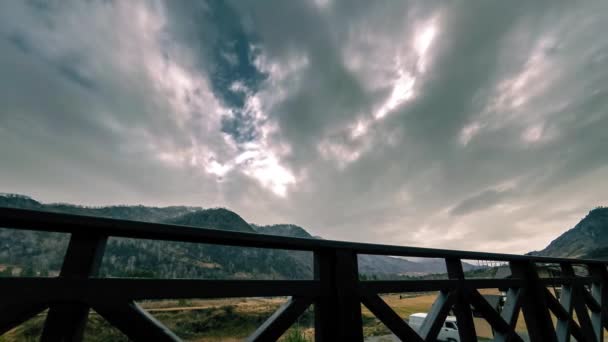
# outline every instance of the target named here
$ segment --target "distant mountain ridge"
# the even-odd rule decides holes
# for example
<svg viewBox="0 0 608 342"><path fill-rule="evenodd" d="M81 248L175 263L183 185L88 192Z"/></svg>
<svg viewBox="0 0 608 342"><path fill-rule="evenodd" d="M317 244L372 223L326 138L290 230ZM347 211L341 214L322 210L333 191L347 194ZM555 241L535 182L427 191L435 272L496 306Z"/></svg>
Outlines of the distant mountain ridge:
<svg viewBox="0 0 608 342"><path fill-rule="evenodd" d="M84 215L113 218L117 218L136 221L159 222L183 215L204 208L198 207L179 206L159 207L151 207L140 205L118 205L94 207L90 206L82 206L63 203L52 203L44 204L30 197L25 195L5 193L0 193L0 207L6 207L23 209L40 210L79 215Z"/></svg>
<svg viewBox="0 0 608 342"><path fill-rule="evenodd" d="M201 209L191 212L183 214L179 216L163 220L165 223L190 226L199 227L203 227L217 229L232 231L251 233L256 233L256 230L251 227L248 223L237 214L225 208L214 208L212 209Z"/></svg>
<svg viewBox="0 0 608 342"><path fill-rule="evenodd" d="M388 276L396 274L411 274L442 273L446 272L445 265L443 260L428 260L425 262L414 262L406 259L387 256L375 255L360 255L358 259L359 267L360 272L364 274L383 276ZM302 238L319 238L313 236L301 227L291 224L278 224L265 226L261 226L252 224L252 227L259 233L273 235ZM475 266L465 263L464 262L463 267L465 271L475 268Z"/></svg>
<svg viewBox="0 0 608 342"><path fill-rule="evenodd" d="M127 239L109 239L101 274L108 276L151 276L165 278L187 277L224 278L258 278L303 279L312 277L312 254L304 252L247 248L174 242ZM141 221L173 224L215 229L303 238L315 238L303 228L293 224L257 225L248 223L236 213L224 208L204 209L200 207L176 206L168 207L126 206L87 207L60 203L44 204L24 195L10 194L0 194L0 207L9 207ZM66 235L40 232L0 229L0 266L4 264L34 269L36 273L55 272L59 270L67 242ZM445 273L445 263L432 260L425 262L415 262L396 257L360 255L359 259L360 273L383 277L394 275L440 273ZM475 267L465 263L465 271Z"/></svg>
<svg viewBox="0 0 608 342"><path fill-rule="evenodd" d="M303 228L293 224L277 224L262 226L254 224L251 224L252 228L257 232L262 234L282 236L288 237L303 238L315 238L310 234Z"/></svg>
<svg viewBox="0 0 608 342"><path fill-rule="evenodd" d="M584 258L599 259L608 259L608 207L597 207L589 212L582 220L571 229L567 231L554 240L543 250L528 253L532 255L560 257Z"/></svg>

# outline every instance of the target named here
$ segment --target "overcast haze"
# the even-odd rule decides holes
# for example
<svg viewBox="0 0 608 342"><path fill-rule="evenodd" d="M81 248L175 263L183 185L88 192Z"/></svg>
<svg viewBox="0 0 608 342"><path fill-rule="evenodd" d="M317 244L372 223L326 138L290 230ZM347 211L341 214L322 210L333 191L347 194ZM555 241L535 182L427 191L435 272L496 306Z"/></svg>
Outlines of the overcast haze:
<svg viewBox="0 0 608 342"><path fill-rule="evenodd" d="M222 206L234 210L251 223L295 223L324 238L432 247L519 253L539 249L580 220L591 208L608 203L608 1L455 1L335 1L27 1L0 1L0 192L24 193L44 202L66 202L89 205L120 204Z"/></svg>

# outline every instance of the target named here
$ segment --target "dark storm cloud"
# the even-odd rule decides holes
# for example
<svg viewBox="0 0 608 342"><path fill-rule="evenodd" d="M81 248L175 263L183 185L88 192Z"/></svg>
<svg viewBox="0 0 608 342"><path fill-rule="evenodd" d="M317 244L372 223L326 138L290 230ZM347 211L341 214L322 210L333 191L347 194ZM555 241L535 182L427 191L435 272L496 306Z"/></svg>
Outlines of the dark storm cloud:
<svg viewBox="0 0 608 342"><path fill-rule="evenodd" d="M368 111L373 94L366 93L361 84L346 67L341 49L343 45L343 33L335 30L336 26L342 26L344 22L334 22L332 14L322 14L313 1L270 1L263 4L237 2L231 2L244 19L252 28L260 38L261 47L270 59L289 63L290 59L304 58L307 62L298 73L298 81L290 81L289 86L294 88L285 99L269 112L281 128L281 134L292 146L294 158L289 160L295 167L306 167L307 161L316 158L316 145L320 139L347 124L362 111ZM284 15L274 16L269 13L281 13Z"/></svg>
<svg viewBox="0 0 608 342"><path fill-rule="evenodd" d="M470 1L278 1L234 2L62 2L42 6L29 2L0 3L0 124L1 190L40 196L42 200L102 203L189 204L208 206L228 206L253 222L295 222L324 237L441 247L518 252L540 248L606 198L608 170L607 140L608 74L607 3L599 1Z"/></svg>
<svg viewBox="0 0 608 342"><path fill-rule="evenodd" d="M194 144L212 145L211 140L223 138L219 135L207 134L205 124L201 124L196 117L190 118L185 129L176 121L180 115L168 101L174 94L157 91L160 85L148 74L140 54L146 57L162 56L166 51L158 50L149 42L117 12L124 10L126 15L134 15L133 11L145 10L144 6L113 8L111 3L94 2L87 4L66 2L64 7L58 6L51 17L23 3L3 3L2 36L7 38L0 41L2 77L0 81L2 142L0 149L4 162L2 169L3 187L9 191L29 193L46 199L90 203L171 202L174 196L185 196L206 201L203 189L215 187L212 180L196 172L185 172L167 166L158 156L165 150L188 150ZM80 72L85 69L90 76L86 78ZM207 110L214 110L211 103L207 103ZM114 30L119 30L122 36L117 36ZM144 26L152 23L141 20ZM90 18L86 13L96 13Z"/></svg>
<svg viewBox="0 0 608 342"><path fill-rule="evenodd" d="M197 63L201 68L208 70L210 83L214 93L222 102L226 106L233 111L232 115L223 117L221 130L229 135L239 143L251 142L258 133L254 120L253 115L246 106L247 98L257 92L262 82L266 79L266 75L253 64L259 52L253 47L258 43L257 36L247 31L233 7L224 2L216 2L193 4L189 4L177 2L168 2L169 15L175 20L170 29L177 38L193 43L204 42L204 46L199 46L195 49L196 53Z"/></svg>
<svg viewBox="0 0 608 342"><path fill-rule="evenodd" d="M310 58L296 89L275 111L285 137L298 152L293 154L292 165L310 170L310 196L292 194L301 203L314 203L310 211L322 213L319 226L329 226L344 235L365 239L369 230L380 231L384 227L393 234L407 236L412 230L461 231L474 245L476 227L487 227L483 213L510 218L490 233L515 226L538 212L521 206L541 207L551 188L568 188L574 178L584 179L587 173L574 173L576 168L590 172L606 166L605 158L593 150L602 146L602 136L576 122L593 115L591 108L553 108L558 101L588 103L588 93L605 87L605 83L596 84L578 72L588 69L587 61L579 59L581 51L600 50L595 44L606 45L605 39L591 36L601 34L600 18L583 10L572 16L562 15L572 5L564 2L490 2L474 2L466 6L456 2L411 2L406 6L384 3L362 5L365 15L348 17L345 21L333 20L342 16L340 3L331 2L327 8L318 10L282 3L282 11L302 13L294 23L265 16L269 9L262 6L242 10L254 23L263 42L270 41L268 49L278 57L296 51ZM422 15L421 22L434 15L438 16L438 32L432 47L433 60L426 73L417 79L417 96L368 129L368 134L356 142L339 129L356 123L390 92L379 89L377 93L362 90L370 78L357 79L345 66L354 52L368 64L374 64L377 57L387 66L398 51L392 47L411 39L417 28L407 25L409 15ZM480 193L487 202L475 206L479 214L456 219L451 214L442 219L445 208L457 207L462 200ZM310 162L319 156L314 148L324 139L329 139L343 155L360 153L340 168L340 153L334 154L334 160ZM518 82L523 84L520 94L506 94L510 96L532 96L524 105L489 108ZM347 76L343 86L330 86L338 77L332 72L316 73L331 64L334 55ZM514 197L512 192L497 194L483 190L511 182L516 182L527 197ZM353 31L369 41L361 43L367 49L344 52L346 44L357 44L357 37L347 35ZM480 121L478 129L465 144L463 132L467 125ZM581 20L589 25L575 34L565 34L572 23ZM543 82L543 75L561 75L546 89L538 89ZM545 70L534 65L537 58L553 64ZM582 141L571 141L567 136L580 134L589 133ZM534 124L540 125L543 137L534 140ZM542 226L552 235L559 230L553 223ZM405 239L407 243L420 243L427 240L421 235L421 239ZM383 39L393 43L387 47L373 42ZM451 239L435 243L454 248ZM597 99L595 106L606 108L605 100ZM385 21L393 15L401 17L402 21ZM352 101L345 105L341 100L341 93ZM466 203L471 214L474 206L472 200ZM314 24L315 31L300 29L312 26L307 21ZM578 34L586 36L590 37L580 40L573 38ZM540 48L545 38L553 41ZM491 234L478 239L494 240ZM601 5L589 3L589 10ZM452 213L464 213L465 206ZM343 93L350 87L359 91ZM537 67L539 76L530 75ZM581 46L580 41L595 43ZM317 53L325 58L316 60Z"/></svg>

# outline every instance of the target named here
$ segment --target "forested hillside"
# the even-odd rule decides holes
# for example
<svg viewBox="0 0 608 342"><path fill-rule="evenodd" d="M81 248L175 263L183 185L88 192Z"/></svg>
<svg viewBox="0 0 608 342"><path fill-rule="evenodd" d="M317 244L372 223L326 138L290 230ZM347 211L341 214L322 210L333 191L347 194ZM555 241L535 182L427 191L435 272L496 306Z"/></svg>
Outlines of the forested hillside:
<svg viewBox="0 0 608 342"><path fill-rule="evenodd" d="M554 240L543 250L531 253L531 254L545 256L570 257L604 259L608 258L608 207L597 207L589 212L582 220L571 229L567 231Z"/></svg>
<svg viewBox="0 0 608 342"><path fill-rule="evenodd" d="M283 279L304 279L312 277L312 253L304 252L208 245L176 242L112 238L108 242L101 269L101 276L122 277L204 278ZM0 207L8 207L49 211L73 214L162 223L253 233L269 234L302 238L314 238L303 228L290 224L263 226L248 223L236 213L224 208L205 209L198 207L175 206L170 207L122 206L86 207L68 204L44 204L26 196L3 193L0 197ZM0 275L57 275L70 237L66 234L12 230L0 227ZM360 269L363 274L385 277L395 275L446 272L443 263L431 262L424 263L384 256L359 256ZM465 265L465 269L470 269L471 265Z"/></svg>

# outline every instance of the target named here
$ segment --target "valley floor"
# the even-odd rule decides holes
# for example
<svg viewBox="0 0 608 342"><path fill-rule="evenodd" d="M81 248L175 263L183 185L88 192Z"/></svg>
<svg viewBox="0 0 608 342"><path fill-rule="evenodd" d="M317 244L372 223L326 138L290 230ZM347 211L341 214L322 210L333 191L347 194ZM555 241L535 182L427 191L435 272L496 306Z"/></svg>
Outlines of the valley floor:
<svg viewBox="0 0 608 342"><path fill-rule="evenodd" d="M284 302L287 298L237 298L233 299L199 300L179 300L145 301L140 304L156 318L186 341L208 342L225 341L229 342L242 341L260 325ZM414 312L428 312L436 297L436 293L417 293L404 295L394 294L383 296L387 304L393 308L400 317L408 318ZM93 342L110 341L127 341L126 337L106 323L100 316L92 312L86 328L85 341ZM367 342L387 342L398 341L382 323L374 317L372 313L363 306L362 311L364 326L364 333ZM1 337L0 342L27 341L37 341L46 314L44 313ZM312 341L314 333L313 326L313 312L311 307L299 320L296 325L287 333L300 338L294 339L285 337L283 341L295 342ZM476 331L481 340L488 340L492 338L492 331L487 322L480 318L475 318ZM516 330L525 333L526 329L523 317L519 318ZM491 293L487 289L484 293Z"/></svg>

